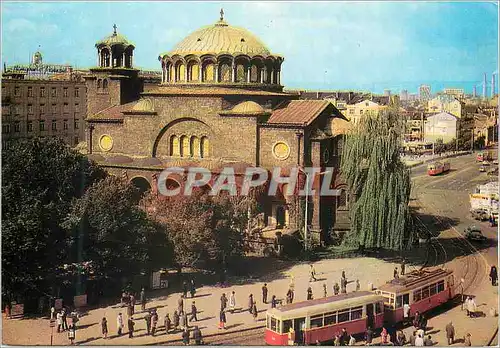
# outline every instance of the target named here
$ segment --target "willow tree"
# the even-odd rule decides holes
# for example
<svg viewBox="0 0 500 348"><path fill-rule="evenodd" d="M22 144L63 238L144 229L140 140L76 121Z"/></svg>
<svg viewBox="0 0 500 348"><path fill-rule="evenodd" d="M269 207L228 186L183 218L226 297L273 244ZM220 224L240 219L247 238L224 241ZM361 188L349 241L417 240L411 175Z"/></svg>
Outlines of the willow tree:
<svg viewBox="0 0 500 348"><path fill-rule="evenodd" d="M400 149L405 122L403 118L398 115L397 109L386 109L378 115L366 115L359 123L355 124L346 136L341 161L341 168L342 174L347 184L351 199L350 210L351 230L345 239L345 243L363 248L380 248L396 250L404 249L410 246L413 240L409 202L411 187L409 171L400 158Z"/></svg>

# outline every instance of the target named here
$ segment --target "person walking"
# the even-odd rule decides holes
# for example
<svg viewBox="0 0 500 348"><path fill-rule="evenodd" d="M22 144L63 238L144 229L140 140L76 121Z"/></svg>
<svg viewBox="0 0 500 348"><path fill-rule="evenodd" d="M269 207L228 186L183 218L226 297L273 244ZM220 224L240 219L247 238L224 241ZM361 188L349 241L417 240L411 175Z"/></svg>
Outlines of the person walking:
<svg viewBox="0 0 500 348"><path fill-rule="evenodd" d="M493 287L497 285L498 275L497 269L496 266L492 265L491 267L489 276Z"/></svg>
<svg viewBox="0 0 500 348"><path fill-rule="evenodd" d="M183 298L187 298L188 286L187 282L185 281L187 280L184 280L182 286Z"/></svg>
<svg viewBox="0 0 500 348"><path fill-rule="evenodd" d="M256 304L255 300L252 307L252 311L251 312L255 322L256 320L257 322L258 313L256 305Z"/></svg>
<svg viewBox="0 0 500 348"><path fill-rule="evenodd" d="M418 332L414 331L413 331L412 335L411 335L409 340L410 342L410 346L415 346L415 342L417 337L416 338L416 333Z"/></svg>
<svg viewBox="0 0 500 348"><path fill-rule="evenodd" d="M372 327L368 327L365 333L365 337L366 343L367 346L371 345L373 340L373 334L374 334L372 329L370 328Z"/></svg>
<svg viewBox="0 0 500 348"><path fill-rule="evenodd" d="M175 330L177 330L179 326L180 320L179 315L177 311L178 310L174 311L173 318L173 326Z"/></svg>
<svg viewBox="0 0 500 348"><path fill-rule="evenodd" d="M454 343L455 330L451 320L446 326L446 333L448 344L449 345L455 344Z"/></svg>
<svg viewBox="0 0 500 348"><path fill-rule="evenodd" d="M356 342L356 340L352 335L352 333L349 337L348 347L349 346L355 346Z"/></svg>
<svg viewBox="0 0 500 348"><path fill-rule="evenodd" d="M252 313L252 309L254 301L253 298L253 294L251 294L249 295L248 304L248 309L249 313Z"/></svg>
<svg viewBox="0 0 500 348"><path fill-rule="evenodd" d="M349 336L346 329L347 328L343 328L341 332L340 339L340 345L342 346L346 346L348 344L349 340Z"/></svg>
<svg viewBox="0 0 500 348"><path fill-rule="evenodd" d="M410 305L408 303L404 303L403 308L403 324L405 325L409 323L410 319Z"/></svg>
<svg viewBox="0 0 500 348"><path fill-rule="evenodd" d="M74 325L73 324L69 326L68 331L68 336L71 345L74 345L74 341L76 337L76 330Z"/></svg>
<svg viewBox="0 0 500 348"><path fill-rule="evenodd" d="M267 300L268 292L267 283L265 283L262 287L262 302L265 304L267 304Z"/></svg>
<svg viewBox="0 0 500 348"><path fill-rule="evenodd" d="M141 290L140 294L141 310L144 311L146 310L146 296L144 286Z"/></svg>
<svg viewBox="0 0 500 348"><path fill-rule="evenodd" d="M155 334L158 322L158 315L156 309L154 309L151 318L152 324L151 333L153 337Z"/></svg>
<svg viewBox="0 0 500 348"><path fill-rule="evenodd" d="M196 289L194 279L191 279L190 284L190 292L191 298L194 298L195 297Z"/></svg>
<svg viewBox="0 0 500 348"><path fill-rule="evenodd" d="M276 297L277 296L273 295L271 301L271 308L276 308L276 301L277 303L276 298Z"/></svg>
<svg viewBox="0 0 500 348"><path fill-rule="evenodd" d="M151 317L152 317L150 312L147 312L147 313L144 318L146 325L147 335L150 335L151 329Z"/></svg>
<svg viewBox="0 0 500 348"><path fill-rule="evenodd" d="M425 333L425 332L427 328L428 321L425 314L422 314L421 316L419 328ZM422 337L423 338L424 338L423 334Z"/></svg>
<svg viewBox="0 0 500 348"><path fill-rule="evenodd" d="M344 278L342 278L341 281L340 289L342 294L348 293L347 292L346 288L347 284L347 280Z"/></svg>
<svg viewBox="0 0 500 348"><path fill-rule="evenodd" d="M226 316L225 311L221 309L219 313L219 329L226 329L225 325L226 323Z"/></svg>
<svg viewBox="0 0 500 348"><path fill-rule="evenodd" d="M308 287L307 292L307 300L312 300L313 298L312 288L310 287Z"/></svg>
<svg viewBox="0 0 500 348"><path fill-rule="evenodd" d="M186 315L183 311L179 313L179 317L180 325L181 330L183 330L187 327L186 322Z"/></svg>
<svg viewBox="0 0 500 348"><path fill-rule="evenodd" d="M323 283L323 291L324 297L327 297L327 287L326 283Z"/></svg>
<svg viewBox="0 0 500 348"><path fill-rule="evenodd" d="M469 333L468 332L464 338L464 346L472 346L471 341L471 334Z"/></svg>
<svg viewBox="0 0 500 348"><path fill-rule="evenodd" d="M178 300L178 309L177 309L179 313L183 311L184 307L183 309L183 299L181 296Z"/></svg>
<svg viewBox="0 0 500 348"><path fill-rule="evenodd" d="M317 281L316 276L315 278L316 272L313 265L314 264L310 264L310 279L311 283L313 281Z"/></svg>
<svg viewBox="0 0 500 348"><path fill-rule="evenodd" d="M398 272L398 268L396 266L393 273L394 280L395 279L399 278Z"/></svg>
<svg viewBox="0 0 500 348"><path fill-rule="evenodd" d="M129 317L128 320L128 328L129 338L133 338L133 335L135 323L133 319L133 317ZM148 335L149 333L149 328L148 330Z"/></svg>
<svg viewBox="0 0 500 348"><path fill-rule="evenodd" d="M360 286L359 279L357 279L356 282L356 291L359 291L360 290Z"/></svg>
<svg viewBox="0 0 500 348"><path fill-rule="evenodd" d="M382 344L387 344L388 342L388 336L389 336L386 328L384 326L381 333Z"/></svg>
<svg viewBox="0 0 500 348"><path fill-rule="evenodd" d="M405 263L405 259L403 257L401 264L401 275L405 275L405 265L406 267Z"/></svg>
<svg viewBox="0 0 500 348"><path fill-rule="evenodd" d="M135 298L134 294L131 294L130 297L130 302L132 309L132 315L136 314L135 313L136 298Z"/></svg>
<svg viewBox="0 0 500 348"><path fill-rule="evenodd" d="M107 325L107 319L104 317L103 317L101 322L102 334L104 339L107 339L108 330Z"/></svg>
<svg viewBox="0 0 500 348"><path fill-rule="evenodd" d="M67 312L66 308L63 308L62 311L62 321L63 331L68 330L67 316Z"/></svg>
<svg viewBox="0 0 500 348"><path fill-rule="evenodd" d="M184 328L183 333L182 331L182 336L183 344L185 345L189 345L190 337L189 331L188 328Z"/></svg>
<svg viewBox="0 0 500 348"><path fill-rule="evenodd" d="M416 311L415 316L413 320L413 325L415 329L419 329L420 325L421 318L420 316L420 312L418 311Z"/></svg>
<svg viewBox="0 0 500 348"><path fill-rule="evenodd" d="M164 318L164 325L166 333L167 334L168 334L171 328L171 320L168 313L167 312Z"/></svg>
<svg viewBox="0 0 500 348"><path fill-rule="evenodd" d="M198 321L197 316L197 309L195 303L195 301L193 301L191 307L191 315L189 319L189 323L190 322L194 320L194 321Z"/></svg>
<svg viewBox="0 0 500 348"><path fill-rule="evenodd" d="M124 322L123 320L122 313L119 313L117 317L117 330L118 336L120 336L122 335L122 331L124 326Z"/></svg>
<svg viewBox="0 0 500 348"><path fill-rule="evenodd" d="M336 282L333 287L333 289L334 295L338 295L340 290L339 284Z"/></svg>
<svg viewBox="0 0 500 348"><path fill-rule="evenodd" d="M289 304L293 303L294 293L292 289L290 288L289 288L287 293L286 296L286 303Z"/></svg>
<svg viewBox="0 0 500 348"><path fill-rule="evenodd" d="M202 345L203 343L203 339L201 331L198 326L195 326L195 327L193 331L193 340L195 341L195 345Z"/></svg>
<svg viewBox="0 0 500 348"><path fill-rule="evenodd" d="M127 306L127 314L129 317L133 315L133 307L131 302L129 302Z"/></svg>
<svg viewBox="0 0 500 348"><path fill-rule="evenodd" d="M225 293L224 292L221 296L220 301L220 306L221 310L226 310L227 306L228 300Z"/></svg>
<svg viewBox="0 0 500 348"><path fill-rule="evenodd" d="M471 318L475 318L476 307L477 307L474 299L470 296L469 296L467 304L467 308L469 313L469 315Z"/></svg>
<svg viewBox="0 0 500 348"><path fill-rule="evenodd" d="M231 313L233 313L235 309L236 306L235 291L232 291L232 292L229 299L229 308Z"/></svg>
<svg viewBox="0 0 500 348"><path fill-rule="evenodd" d="M57 324L57 331L58 333L62 331L62 314L61 312L57 312L56 318Z"/></svg>

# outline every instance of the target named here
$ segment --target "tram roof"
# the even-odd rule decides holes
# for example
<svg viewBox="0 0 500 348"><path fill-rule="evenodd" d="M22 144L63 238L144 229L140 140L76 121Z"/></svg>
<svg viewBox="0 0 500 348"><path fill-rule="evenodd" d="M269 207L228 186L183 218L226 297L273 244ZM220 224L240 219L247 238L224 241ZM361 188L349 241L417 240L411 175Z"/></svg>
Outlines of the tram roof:
<svg viewBox="0 0 500 348"><path fill-rule="evenodd" d="M420 287L428 283L432 283L453 273L453 271L438 268L440 269L429 270L413 271L400 278L394 279L380 286L377 290L388 292L397 293L402 292L416 288Z"/></svg>
<svg viewBox="0 0 500 348"><path fill-rule="evenodd" d="M318 314L324 312L346 309L353 307L360 306L366 303L371 303L384 300L385 299L381 296L369 291L357 291L352 293L343 294L299 302L286 305L276 308L270 309L267 313L279 318L284 317L292 317Z"/></svg>

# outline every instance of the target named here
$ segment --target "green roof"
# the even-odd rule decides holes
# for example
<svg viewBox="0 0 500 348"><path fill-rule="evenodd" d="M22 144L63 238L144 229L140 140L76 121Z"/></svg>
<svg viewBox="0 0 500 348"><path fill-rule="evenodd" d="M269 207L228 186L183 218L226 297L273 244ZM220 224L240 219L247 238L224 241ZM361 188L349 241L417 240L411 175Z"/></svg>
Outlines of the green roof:
<svg viewBox="0 0 500 348"><path fill-rule="evenodd" d="M125 36L120 34L116 32L116 26L114 26L114 31L112 34L101 40L96 43L96 46L106 45L107 46L121 45L128 46L135 46L130 42L129 42Z"/></svg>

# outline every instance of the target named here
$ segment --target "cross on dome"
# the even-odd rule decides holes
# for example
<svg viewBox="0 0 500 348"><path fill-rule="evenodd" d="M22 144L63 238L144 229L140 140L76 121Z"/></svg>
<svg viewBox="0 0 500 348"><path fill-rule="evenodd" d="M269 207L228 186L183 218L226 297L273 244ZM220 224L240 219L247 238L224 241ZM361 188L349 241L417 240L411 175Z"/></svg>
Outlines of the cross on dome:
<svg viewBox="0 0 500 348"><path fill-rule="evenodd" d="M223 21L224 19L224 12L223 8L221 8L220 13L220 20Z"/></svg>
<svg viewBox="0 0 500 348"><path fill-rule="evenodd" d="M118 34L117 33L116 28L117 30L117 27L115 23L113 26L114 31L114 35Z"/></svg>

